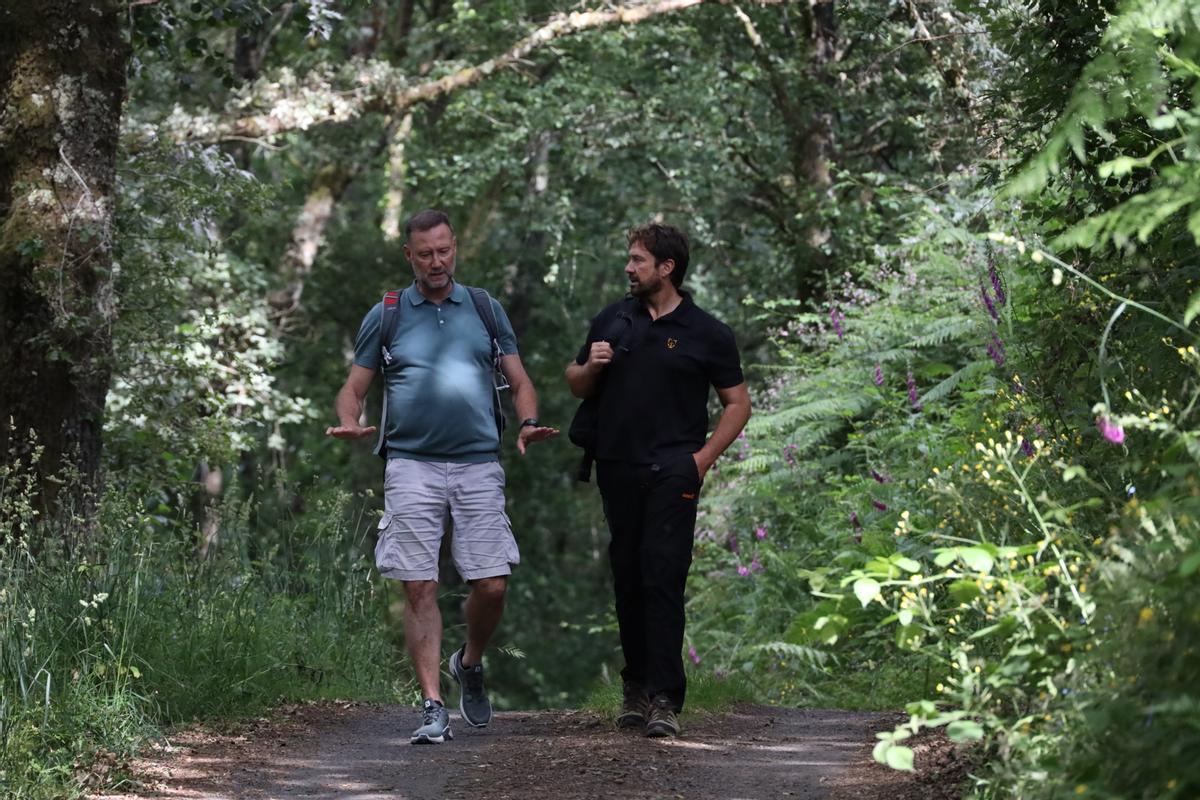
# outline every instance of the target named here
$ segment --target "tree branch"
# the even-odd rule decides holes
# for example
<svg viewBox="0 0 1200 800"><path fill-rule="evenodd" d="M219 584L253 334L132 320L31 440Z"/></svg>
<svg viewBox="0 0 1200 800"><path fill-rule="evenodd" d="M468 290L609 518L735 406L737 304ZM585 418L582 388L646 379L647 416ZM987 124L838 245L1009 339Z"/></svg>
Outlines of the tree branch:
<svg viewBox="0 0 1200 800"><path fill-rule="evenodd" d="M704 4L727 4L730 0L658 0L614 8L557 15L501 54L475 65L464 67L440 78L408 86L407 77L386 63L360 60L342 75L353 87L339 90L330 87L330 75L313 73L300 80L286 70L276 80L259 82L254 89L258 96L243 104L271 104L268 111L230 119L211 114L190 114L178 108L159 129L165 128L174 140L212 143L234 138L266 139L289 131L306 130L317 125L349 121L371 111L400 115L416 104L427 102L475 84L499 70L516 65L528 55L558 39L617 24L636 24L657 16L681 11ZM155 125L131 123L126 132L135 138L156 136ZM754 0L759 6L786 3L793 0Z"/></svg>

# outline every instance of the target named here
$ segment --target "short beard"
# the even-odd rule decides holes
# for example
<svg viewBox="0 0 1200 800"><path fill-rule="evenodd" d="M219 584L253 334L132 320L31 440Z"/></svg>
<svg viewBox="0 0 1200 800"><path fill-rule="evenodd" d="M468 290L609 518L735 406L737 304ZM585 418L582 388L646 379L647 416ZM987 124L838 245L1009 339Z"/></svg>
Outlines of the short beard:
<svg viewBox="0 0 1200 800"><path fill-rule="evenodd" d="M651 282L641 281L630 284L630 295L637 297L650 296L660 290L663 284L663 278L655 276Z"/></svg>

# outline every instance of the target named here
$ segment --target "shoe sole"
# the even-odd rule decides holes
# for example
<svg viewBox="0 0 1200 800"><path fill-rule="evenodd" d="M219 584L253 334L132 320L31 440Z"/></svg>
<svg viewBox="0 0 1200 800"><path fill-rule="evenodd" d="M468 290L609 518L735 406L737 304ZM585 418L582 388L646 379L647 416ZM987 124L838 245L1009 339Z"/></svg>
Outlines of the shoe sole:
<svg viewBox="0 0 1200 800"><path fill-rule="evenodd" d="M460 701L459 706L461 718L470 726L476 728L485 728L490 721L490 714L487 720L477 723L470 718L465 710L465 698L463 695L463 681L460 674L461 668L461 663L459 651L455 651L450 660L450 671L452 676L458 685L460 690Z"/></svg>
<svg viewBox="0 0 1200 800"><path fill-rule="evenodd" d="M422 734L414 736L410 739L410 744L417 745L440 744L448 740L452 740L454 737L448 726L442 736L431 736L427 734Z"/></svg>
<svg viewBox="0 0 1200 800"><path fill-rule="evenodd" d="M679 730L668 727L664 725L658 725L652 727L648 725L645 731L645 736L651 738L672 738L679 735Z"/></svg>

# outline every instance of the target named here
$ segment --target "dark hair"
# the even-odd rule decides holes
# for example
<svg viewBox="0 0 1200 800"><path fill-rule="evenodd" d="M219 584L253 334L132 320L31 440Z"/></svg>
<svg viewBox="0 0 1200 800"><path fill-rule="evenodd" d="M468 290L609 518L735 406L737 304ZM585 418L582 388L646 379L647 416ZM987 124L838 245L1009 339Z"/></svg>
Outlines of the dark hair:
<svg viewBox="0 0 1200 800"><path fill-rule="evenodd" d="M672 226L658 223L649 223L630 230L627 236L628 245L640 244L654 257L656 265L668 259L674 261L674 268L670 275L670 279L676 288L680 288L689 263L689 243L687 235L682 231Z"/></svg>
<svg viewBox="0 0 1200 800"><path fill-rule="evenodd" d="M445 224L453 234L453 228L447 215L443 211L432 209L425 209L411 216L407 221L405 227L405 240L411 239L413 231L420 232L428 231Z"/></svg>

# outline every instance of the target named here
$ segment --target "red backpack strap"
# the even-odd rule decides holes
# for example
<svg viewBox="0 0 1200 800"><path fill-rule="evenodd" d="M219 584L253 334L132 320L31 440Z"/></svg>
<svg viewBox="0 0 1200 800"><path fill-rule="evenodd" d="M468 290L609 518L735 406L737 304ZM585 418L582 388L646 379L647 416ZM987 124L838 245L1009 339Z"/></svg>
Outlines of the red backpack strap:
<svg viewBox="0 0 1200 800"><path fill-rule="evenodd" d="M398 289L385 292L382 301L380 332L380 349L384 367L390 365L392 359L389 349L389 345L394 337L398 323L398 317L400 310L400 299L404 291Z"/></svg>

